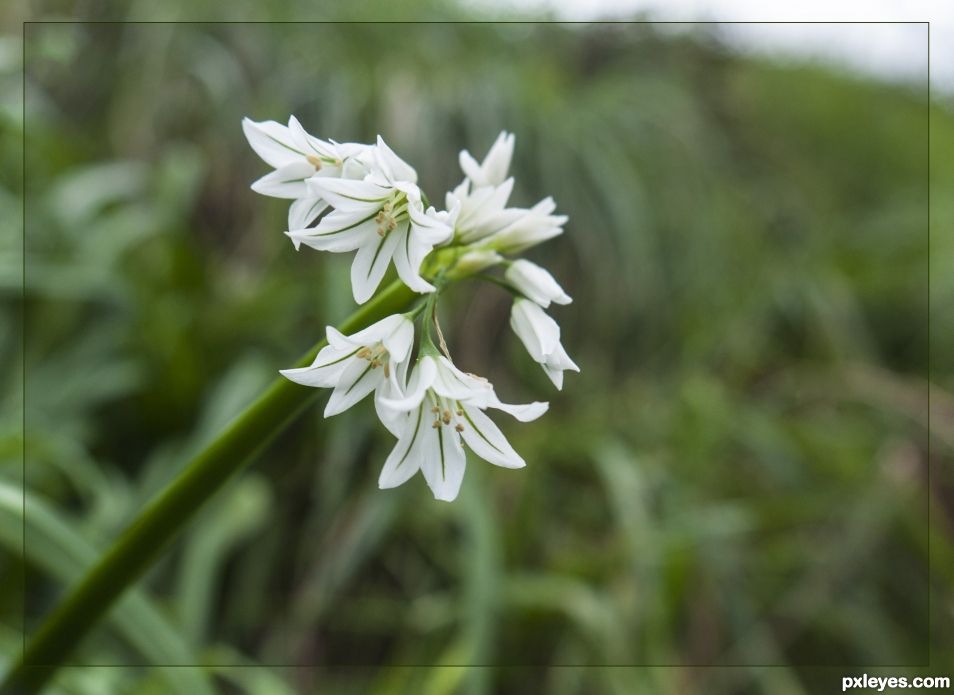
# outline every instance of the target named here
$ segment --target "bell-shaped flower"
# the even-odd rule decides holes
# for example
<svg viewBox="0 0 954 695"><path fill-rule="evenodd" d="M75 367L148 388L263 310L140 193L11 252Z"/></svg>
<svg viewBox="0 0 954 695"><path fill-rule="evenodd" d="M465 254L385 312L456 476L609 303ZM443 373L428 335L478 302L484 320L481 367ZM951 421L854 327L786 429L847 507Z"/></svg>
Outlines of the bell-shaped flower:
<svg viewBox="0 0 954 695"><path fill-rule="evenodd" d="M309 190L306 182L313 177L332 178L362 178L369 173L368 166L362 162L369 146L360 144L325 141L308 134L295 117L291 116L287 127L273 121L256 122L246 118L242 122L244 132L251 147L264 161L276 170L252 183L252 189L263 195L293 200L288 217L289 230L307 228L329 205L321 195Z"/></svg>
<svg viewBox="0 0 954 695"><path fill-rule="evenodd" d="M507 177L513 153L515 139L513 134L502 131L498 136L482 163L478 163L467 150L462 150L459 155L459 162L462 170L475 188L500 186Z"/></svg>
<svg viewBox="0 0 954 695"><path fill-rule="evenodd" d="M543 268L529 261L523 259L519 259L512 262L504 273L506 279L523 295L534 302L545 308L552 302L559 304L569 304L572 300L563 290L550 273Z"/></svg>
<svg viewBox="0 0 954 695"><path fill-rule="evenodd" d="M355 300L363 304L374 294L392 259L401 280L414 291L424 293L434 291L434 287L420 276L420 264L434 246L450 239L459 207L447 212L437 212L433 207L424 209L414 170L397 157L379 136L375 150L372 172L362 180L315 178L309 179L309 186L334 207L315 227L287 232L298 249L301 243L316 249L333 252L357 251L351 270L352 289Z"/></svg>
<svg viewBox="0 0 954 695"><path fill-rule="evenodd" d="M542 366L546 374L557 388L562 390L564 370L579 372L579 368L567 354L560 341L560 329L557 323L536 303L527 299L519 298L514 301L511 312L510 325L522 342L532 358Z"/></svg>
<svg viewBox="0 0 954 695"><path fill-rule="evenodd" d="M334 389L324 411L325 418L340 413L357 403L374 390L385 386L405 374L414 336L413 322L405 315L391 315L352 335L346 336L330 326L326 328L327 346L321 349L309 367L280 370L285 377L302 385Z"/></svg>
<svg viewBox="0 0 954 695"><path fill-rule="evenodd" d="M492 386L487 380L461 371L444 356L425 354L419 360L401 397L395 398L382 397L376 401L382 421L398 439L380 474L379 488L392 488L402 484L420 470L436 499L451 501L456 498L463 478L466 462L463 444L480 457L493 464L509 468L523 467L526 463L512 447L499 429L483 411L488 407L502 410L525 422L535 419L547 410L548 404L538 402L522 405L508 405L499 401Z"/></svg>

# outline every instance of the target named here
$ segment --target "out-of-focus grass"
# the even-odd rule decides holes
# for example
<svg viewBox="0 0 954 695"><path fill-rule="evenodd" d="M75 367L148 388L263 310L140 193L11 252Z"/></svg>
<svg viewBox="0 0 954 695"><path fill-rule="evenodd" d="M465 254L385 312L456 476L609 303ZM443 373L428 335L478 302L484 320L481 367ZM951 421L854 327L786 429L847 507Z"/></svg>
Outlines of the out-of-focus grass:
<svg viewBox="0 0 954 695"><path fill-rule="evenodd" d="M950 282L951 158L933 157L933 232L929 257L927 106L921 90L736 57L703 38L660 37L649 26L443 25L32 25L27 27L27 486L55 528L67 528L91 548L102 547L223 423L351 306L346 258L294 251L282 234L286 203L255 196L247 185L264 171L241 135L240 117L283 119L291 111L320 136L368 141L378 132L417 168L432 199L458 182L457 149L482 154L501 128L516 132L517 205L551 194L570 219L565 236L531 253L561 280L575 302L556 311L569 350L584 370L557 395L508 332L506 295L474 284L452 292L444 314L457 363L491 378L506 399L550 397L552 411L533 425L502 424L529 466L513 473L472 461L458 503L433 503L421 479L385 493L374 482L392 441L366 406L326 422L313 411L272 447L257 467L223 493L143 586L187 655L214 677L251 692L667 692L810 692L810 665L915 664L926 658L930 594L936 655L951 651L950 479L954 334L943 319L954 289ZM65 671L58 684L68 692L167 692L155 655L123 636L122 613L81 648L76 663L141 664L143 668ZM73 569L44 557L43 528L28 512L29 626L52 604ZM4 534L0 598L7 647L18 642L17 583L23 561L14 534ZM16 243L3 250L5 301L0 348L7 364L18 360ZM8 485L19 477L19 419L3 419L0 473ZM726 670L559 668L604 664L752 665ZM933 113L933 147L950 151L954 119L939 105ZM928 497L934 501L933 567L928 571ZM10 181L0 203L15 216L15 182ZM499 669L405 667L496 663ZM15 403L19 376L10 370L5 391ZM6 130L21 128L17 114L4 112ZM16 150L4 140L3 160L16 161Z"/></svg>

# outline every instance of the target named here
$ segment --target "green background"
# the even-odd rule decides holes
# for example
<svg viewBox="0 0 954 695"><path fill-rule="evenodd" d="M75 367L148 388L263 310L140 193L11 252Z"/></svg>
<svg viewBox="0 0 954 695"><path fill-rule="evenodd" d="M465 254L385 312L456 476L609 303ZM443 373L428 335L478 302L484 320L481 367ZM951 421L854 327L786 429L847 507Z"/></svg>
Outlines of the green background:
<svg viewBox="0 0 954 695"><path fill-rule="evenodd" d="M459 182L458 149L482 156L501 128L516 133L514 204L527 206L550 194L570 220L564 235L528 254L553 272L575 301L552 311L581 370L556 393L508 329L509 297L492 286L463 282L442 299L442 323L457 364L491 378L504 401L550 400L550 413L532 425L496 418L529 466L510 472L471 458L458 502L435 503L420 476L395 491L378 491L376 477L393 442L367 402L327 422L314 407L208 506L170 553L77 651L73 662L114 667L64 669L54 686L65 693L253 692L812 692L819 681L833 688L847 672L924 673L953 649L951 536L954 338L943 312L952 299L952 158L935 154L952 151L954 123L949 105L927 103L926 84L892 85L818 65L790 65L733 54L704 25L680 36L649 25L289 24L32 24L0 44L5 92L17 96L20 49L26 59L25 126L17 103L4 101L0 209L9 222L18 220L20 186L25 186L25 264L15 232L0 251L4 301L0 344L6 376L0 452L0 649L9 659L21 644L24 566L28 630L180 466L274 377L354 308L348 281L349 256L294 250L284 235L286 202L257 196L247 186L267 170L243 140L240 118L285 120L290 112L319 137L370 142L378 132L419 171L422 187L435 202ZM21 548L21 454L26 451L26 549ZM21 136L25 136L25 180L18 179ZM462 10L433 6L439 17L462 18ZM20 416L21 363L25 372L25 421Z"/></svg>

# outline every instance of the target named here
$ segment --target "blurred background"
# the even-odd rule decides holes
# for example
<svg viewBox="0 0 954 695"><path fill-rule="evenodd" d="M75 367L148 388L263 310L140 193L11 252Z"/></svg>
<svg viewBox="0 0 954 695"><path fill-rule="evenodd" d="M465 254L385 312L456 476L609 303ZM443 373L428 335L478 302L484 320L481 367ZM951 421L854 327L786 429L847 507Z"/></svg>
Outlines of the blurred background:
<svg viewBox="0 0 954 695"><path fill-rule="evenodd" d="M551 412L530 426L497 419L529 466L508 472L472 458L457 503L435 503L420 476L394 491L378 491L376 477L393 442L367 403L327 422L314 407L208 505L182 539L80 647L73 662L113 666L61 671L53 692L97 693L811 692L820 674L940 662L954 650L952 533L954 334L943 312L954 297L950 155L930 158L932 234L929 238L929 111L933 151L952 152L954 121L948 96L929 103L926 76L858 71L846 64L772 56L742 47L720 26L501 24L33 24L0 42L4 89L1 210L6 221L18 220L20 186L25 187L26 259L15 227L2 241L4 404L0 433L0 650L8 660L43 614L156 492L258 392L354 308L348 280L349 257L294 250L283 234L287 203L251 193L248 185L267 170L243 140L240 119L298 119L319 137L370 142L378 132L416 168L432 200L459 182L458 149L482 156L501 128L516 132L514 205L552 195L570 221L563 236L532 251L575 299L555 312L568 350L583 369L557 394L508 329L509 297L492 287L467 284L449 293L443 324L458 365L491 378L504 401L551 400ZM417 4L435 18L466 19L481 12L436 1ZM26 63L24 124L18 104L20 51ZM21 363L25 374L25 415L21 421ZM25 135L25 180L18 172Z"/></svg>

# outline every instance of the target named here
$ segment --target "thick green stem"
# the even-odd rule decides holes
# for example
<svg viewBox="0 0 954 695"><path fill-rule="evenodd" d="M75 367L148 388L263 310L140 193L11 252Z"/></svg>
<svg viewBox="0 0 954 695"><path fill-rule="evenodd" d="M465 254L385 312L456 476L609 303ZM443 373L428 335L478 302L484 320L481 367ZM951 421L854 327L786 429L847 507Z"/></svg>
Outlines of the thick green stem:
<svg viewBox="0 0 954 695"><path fill-rule="evenodd" d="M38 693L70 653L124 591L131 586L162 553L203 504L235 473L244 467L318 395L319 391L278 378L262 395L233 420L219 436L193 459L187 467L153 500L48 616L29 641L20 659L0 687L1 694ZM397 280L338 326L343 333L351 333L391 314L406 311L417 296ZM326 341L320 341L296 366L308 366Z"/></svg>

